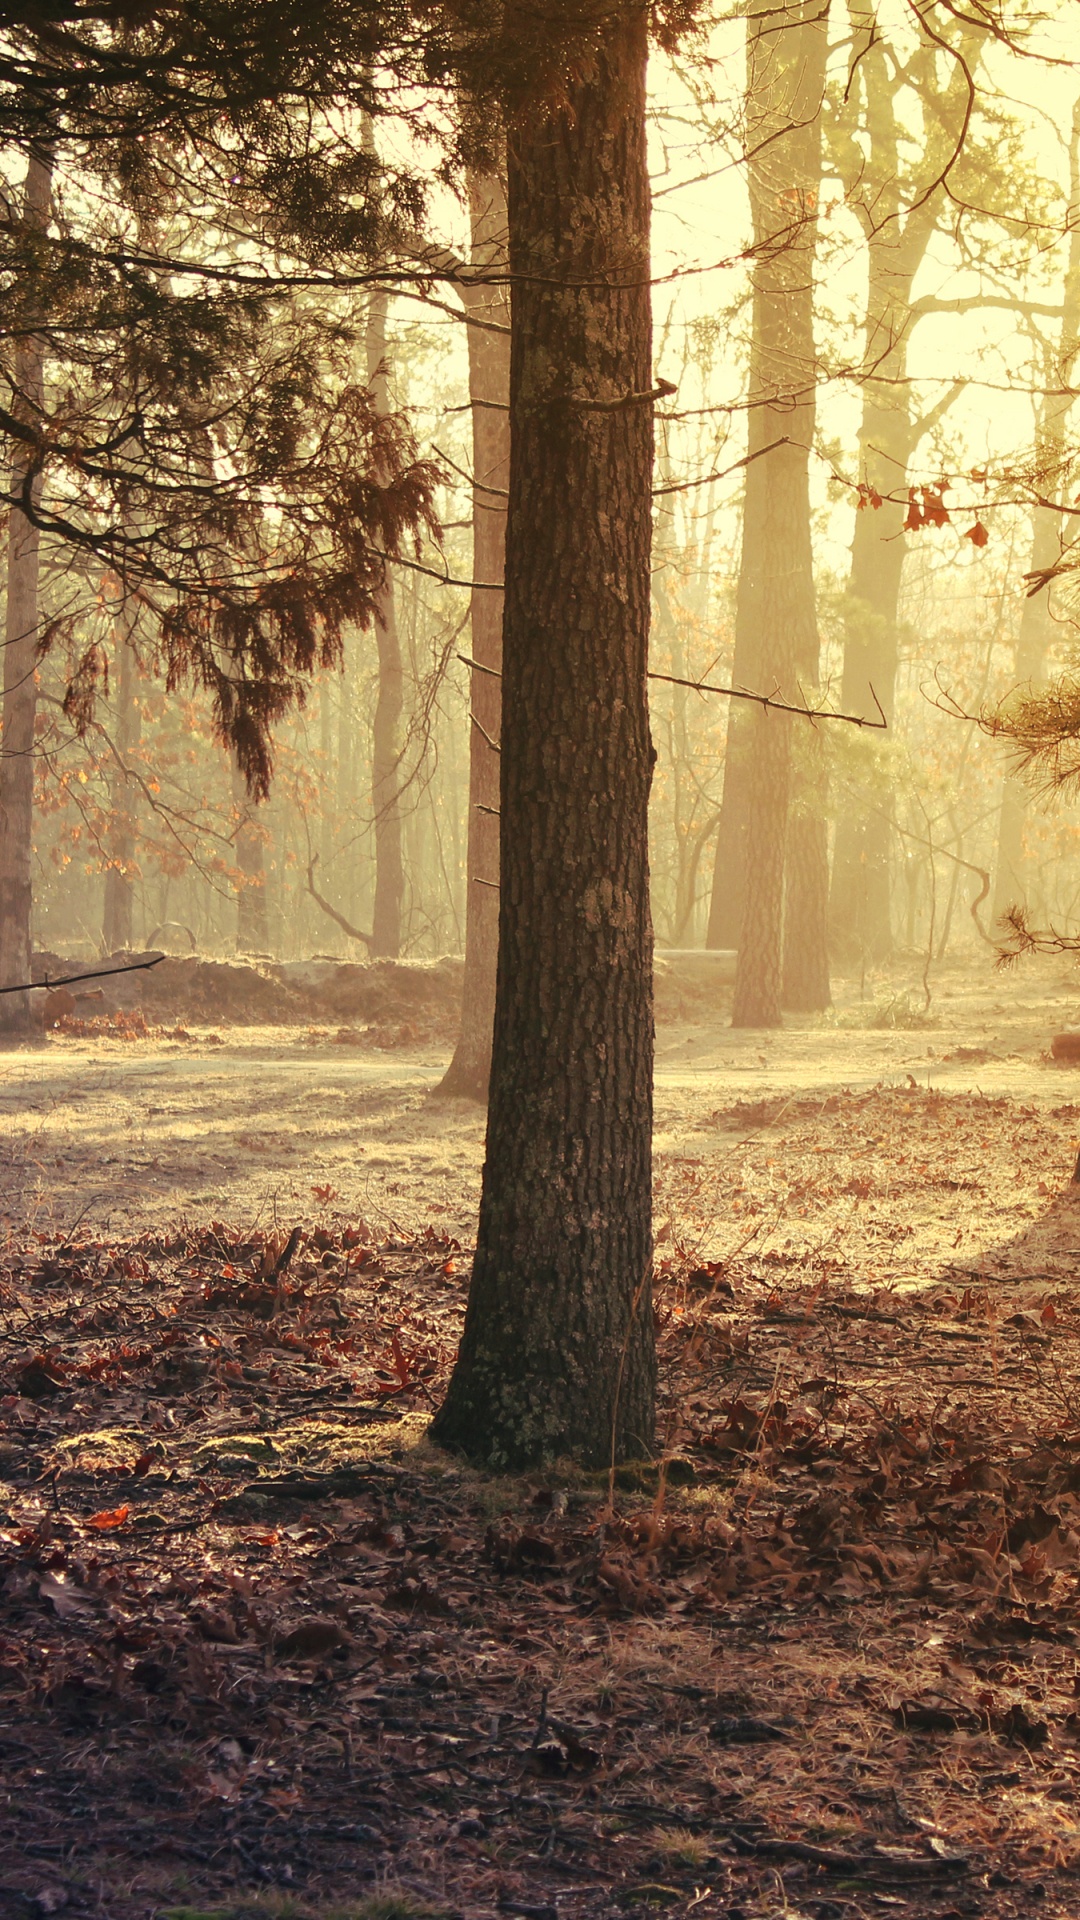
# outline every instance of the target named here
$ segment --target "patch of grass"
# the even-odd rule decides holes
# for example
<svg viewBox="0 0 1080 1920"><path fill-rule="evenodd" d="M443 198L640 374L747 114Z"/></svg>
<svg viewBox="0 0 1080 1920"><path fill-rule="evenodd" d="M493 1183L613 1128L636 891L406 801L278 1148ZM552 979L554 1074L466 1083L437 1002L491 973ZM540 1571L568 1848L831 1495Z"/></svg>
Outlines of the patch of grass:
<svg viewBox="0 0 1080 1920"><path fill-rule="evenodd" d="M939 1022L924 1006L922 993L907 989L890 997L867 1006L852 1008L835 1016L835 1028L848 1030L921 1031L936 1028Z"/></svg>
<svg viewBox="0 0 1080 1920"><path fill-rule="evenodd" d="M706 1835L657 1827L649 1833L648 1838L654 1855L662 1866L694 1868L702 1866L715 1850L713 1843Z"/></svg>

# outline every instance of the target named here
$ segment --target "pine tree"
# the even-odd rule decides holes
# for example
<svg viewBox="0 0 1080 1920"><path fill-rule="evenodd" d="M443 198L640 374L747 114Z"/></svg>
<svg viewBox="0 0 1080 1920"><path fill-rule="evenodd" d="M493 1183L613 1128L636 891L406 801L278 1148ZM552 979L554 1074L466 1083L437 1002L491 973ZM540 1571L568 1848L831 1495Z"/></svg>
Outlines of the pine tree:
<svg viewBox="0 0 1080 1920"><path fill-rule="evenodd" d="M512 284L511 449L502 691L500 940L487 1147L479 1230L464 1338L434 1437L494 1463L517 1466L565 1453L592 1464L649 1451L653 1441L655 1368L651 1300L652 934L648 900L647 806L652 760L646 691L653 434L645 106L647 23L643 7L618 6L598 24L590 51L544 114L519 112L508 126L508 211Z"/></svg>

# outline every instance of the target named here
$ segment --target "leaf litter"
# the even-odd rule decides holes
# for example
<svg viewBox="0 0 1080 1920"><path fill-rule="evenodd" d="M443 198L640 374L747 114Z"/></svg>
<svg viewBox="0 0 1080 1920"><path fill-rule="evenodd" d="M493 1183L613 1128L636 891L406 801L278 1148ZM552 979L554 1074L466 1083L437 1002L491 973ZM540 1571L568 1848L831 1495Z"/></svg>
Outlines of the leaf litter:
<svg viewBox="0 0 1080 1920"><path fill-rule="evenodd" d="M339 1911L521 1916L533 1920L669 1911L730 1919L1075 1915L1080 1905L1080 1681L1080 1315L1072 1284L1080 1220L1074 1188L1008 1211L1012 1237L988 1252L948 1251L1010 1168L1026 1168L1028 1193L1062 1154L1077 1108L1041 1115L1013 1100L880 1089L855 1095L734 1103L709 1121L724 1150L662 1164L656 1312L661 1359L661 1454L608 1475L563 1470L492 1482L430 1447L423 1434L452 1362L467 1288L469 1252L438 1227L386 1236L312 1189L325 1217L287 1235L214 1226L128 1238L14 1234L0 1261L0 1736L7 1796L0 1867L1 1910L141 1920L172 1913L317 1917Z"/></svg>

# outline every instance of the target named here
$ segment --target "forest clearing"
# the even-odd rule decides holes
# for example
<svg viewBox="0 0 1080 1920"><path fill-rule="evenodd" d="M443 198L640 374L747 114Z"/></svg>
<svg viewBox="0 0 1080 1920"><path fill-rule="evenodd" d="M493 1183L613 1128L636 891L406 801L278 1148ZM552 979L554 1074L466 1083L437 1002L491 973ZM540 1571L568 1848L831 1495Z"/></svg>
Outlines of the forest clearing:
<svg viewBox="0 0 1080 1920"><path fill-rule="evenodd" d="M0 1920L972 1920L1080 1917L1080 278L1080 40L1076 0L98 0L5 7L0 34Z"/></svg>
<svg viewBox="0 0 1080 1920"><path fill-rule="evenodd" d="M474 1103L431 1101L447 1049L357 1050L303 1029L194 1028L184 1040L60 1034L40 1056L8 1056L0 1102L3 1179L0 1686L6 1806L0 1893L12 1915L463 1915L580 1916L691 1910L707 1916L1076 1915L1080 1720L1073 1675L1080 1618L1080 1406L1077 1402L1080 1070L1051 1063L1046 1041L1080 1006L1074 975L997 974L951 969L921 1027L872 1028L897 995L841 996L836 1024L739 1037L719 1019L660 1023L657 1076L658 1462L585 1475L568 1466L513 1478L478 1474L426 1440L461 1328L479 1186L484 1119Z"/></svg>

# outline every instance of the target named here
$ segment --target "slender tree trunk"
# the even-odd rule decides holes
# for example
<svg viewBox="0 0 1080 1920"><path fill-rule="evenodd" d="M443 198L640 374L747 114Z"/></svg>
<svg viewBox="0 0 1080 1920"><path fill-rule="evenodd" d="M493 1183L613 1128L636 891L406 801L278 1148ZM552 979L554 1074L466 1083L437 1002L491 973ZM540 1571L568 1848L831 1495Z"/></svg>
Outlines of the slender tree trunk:
<svg viewBox="0 0 1080 1920"><path fill-rule="evenodd" d="M746 846L752 773L753 711L748 702L733 701L728 712L722 796L715 854L706 945L709 949L732 950L740 947L746 899ZM759 404L752 404L748 424L748 451L753 456L746 470L739 570L736 593L735 636L732 685L760 691L762 679L761 588L765 555L764 542L768 454L762 450L780 436L761 401L758 356L752 349L751 388Z"/></svg>
<svg viewBox="0 0 1080 1920"><path fill-rule="evenodd" d="M925 163L928 179L951 150L965 108L967 63L953 69L943 85L937 74L935 47L927 41L905 66L892 58L867 0L847 0L855 41L867 36L854 76L853 99L863 101L864 140L835 129L840 175L867 239L868 271L860 441L861 480L883 500L876 510L863 499L855 516L845 621L842 702L844 709L876 719L878 703L892 727L899 656L901 583L906 547L902 493L909 464L919 441L957 396L959 384L921 418L914 415L906 364L913 324L912 288L945 202L939 185L917 195L905 212L898 94L909 86L930 105ZM892 835L881 801L888 788L888 734L882 747L869 746L867 770L855 780L837 822L829 912L832 943L837 955L864 964L886 960L893 950L890 877ZM969 23L961 46L973 67L981 53L978 23Z"/></svg>
<svg viewBox="0 0 1080 1920"><path fill-rule="evenodd" d="M1045 477L1044 492L1053 493L1065 450L1065 432L1073 398L1073 383L1080 343L1080 97L1073 108L1070 148L1070 242L1062 298L1062 318L1058 349L1046 371L1048 392L1042 401L1036 439L1038 467ZM1013 904L1025 904L1029 878L1024 848L1024 825L1031 789L1017 776L1007 775L1003 784L991 919L996 923ZM1037 689L1045 677L1047 656L1055 631L1046 590L1025 598L1016 648L1015 678L1018 685ZM1045 507L1034 509L1030 566L1033 573L1049 567L1059 558L1064 544L1061 517Z"/></svg>
<svg viewBox="0 0 1080 1920"><path fill-rule="evenodd" d="M998 922L1010 906L1028 904L1026 897L1030 881L1024 847L1024 828L1031 790L1019 776L1007 774L1003 780L992 902L991 926ZM1056 631L1045 590L1024 600L1013 665L1015 684L1035 690L1044 684L1048 651ZM1033 515L1030 569L1034 571L1049 567L1059 558L1062 550L1060 517L1047 508L1036 508ZM1037 437L1044 454L1048 451L1047 410L1043 407L1043 431ZM1058 433L1057 450L1060 456L1062 439Z"/></svg>
<svg viewBox="0 0 1080 1920"><path fill-rule="evenodd" d="M269 920L267 902L265 849L266 845L266 808L258 809L249 797L244 777L234 760L232 771L235 826L234 847L238 877L236 892L236 952L266 954L269 950Z"/></svg>
<svg viewBox="0 0 1080 1920"><path fill-rule="evenodd" d="M892 728L899 657L900 593L907 541L903 529L904 507L886 496L906 471L916 441L903 374L907 351L901 346L890 358L900 362L893 383L886 367L883 394L864 392L860 437L862 472L867 485L879 489L884 502L879 510L864 509L856 514L844 625L844 658L841 699L844 710L876 717L875 696ZM879 754L871 747L869 804L860 794L840 812L836 831L829 921L836 952L848 960L874 964L886 960L893 950L891 919L891 831L881 803L887 789ZM892 308L890 289L888 316L903 339L900 312Z"/></svg>
<svg viewBox="0 0 1080 1920"><path fill-rule="evenodd" d="M512 126L507 143L512 300L511 439L502 719L500 939L487 1146L477 1250L462 1346L434 1437L490 1462L515 1467L565 1454L592 1465L649 1452L654 1436L655 1360L651 1306L652 932L648 895L648 795L652 766L646 679L650 599L652 433L648 183L645 134L646 10L622 5L598 29L591 63L545 111Z"/></svg>
<svg viewBox="0 0 1080 1920"><path fill-rule="evenodd" d="M9 520L0 777L0 986L30 979L31 943L34 746L37 700L36 668L40 635L39 580L41 534L25 513L14 505ZM17 335L14 343L15 415L28 426L40 427L44 411L44 344L40 335L28 331ZM26 228L43 234L48 225L51 201L52 156L32 149L26 176L23 217ZM33 506L41 499L41 478L36 451L24 443L16 443L12 466L12 491ZM13 993L0 997L0 1032L24 1037L34 1030L30 993Z"/></svg>
<svg viewBox="0 0 1080 1920"><path fill-rule="evenodd" d="M462 288L467 311L473 471L473 580L470 610L472 659L492 671L471 672L465 960L461 1025L456 1051L438 1092L485 1100L490 1072L498 944L499 800L499 755L496 749L501 725L502 593L490 590L504 580L506 497L510 466L509 387L510 376L509 293L504 282ZM507 237L506 190L498 176L472 174L469 180L472 264L497 271L505 269Z"/></svg>
<svg viewBox="0 0 1080 1920"><path fill-rule="evenodd" d="M757 255L754 271L751 405L762 415L762 446L782 441L753 463L764 470L753 505L760 524L743 527L756 565L748 589L748 618L759 623L759 686L795 692L798 671L818 656L809 491L809 455L814 429L816 374L813 334L813 273L820 166L820 117L827 38L819 0L790 0L778 11L772 0L752 0L748 24L748 122L750 198ZM792 779L792 719L753 707L745 724L746 793L745 898L733 1003L733 1024L738 1027L778 1026L781 1013L784 866ZM824 951L808 952L803 991L821 995L817 975L825 964ZM812 914L799 927L800 946L818 942ZM802 890L813 890L821 878L808 858L801 877Z"/></svg>
<svg viewBox="0 0 1080 1920"><path fill-rule="evenodd" d="M831 1004L828 939L829 868L827 811L828 777L822 731L804 724L793 738L793 783L787 828L781 1000L784 1008L797 1012L821 1012ZM807 288L790 312L789 381L797 374L801 382L796 436L801 443L806 433L806 462L799 478L798 521L794 534L800 570L792 585L800 598L793 631L796 675L800 686L809 693L818 686L821 670L814 573L809 482L809 448L814 426L817 366L814 336L813 260L817 223L801 237ZM798 186L807 211L816 210L820 194L822 158L821 114L811 97L800 110L813 113L812 123L799 131ZM824 92L828 23L819 17L803 28L801 37L809 40L803 77L803 93Z"/></svg>
<svg viewBox="0 0 1080 1920"><path fill-rule="evenodd" d="M105 876L103 915L103 945L107 955L133 949L133 922L136 864L138 784L125 769L140 741L142 713L138 692L138 664L132 641L132 610L126 597L114 623L117 706L115 743L122 765L114 767L110 783L111 824L108 865Z"/></svg>
<svg viewBox="0 0 1080 1920"><path fill-rule="evenodd" d="M404 875L402 844L400 723L404 705L404 680L393 584L389 574L376 609L375 630L378 664L378 687L372 734L372 801L375 848L375 884L372 920L371 957L397 958L401 948ZM366 337L368 382L378 412L389 412L387 349L388 294L377 290L370 295Z"/></svg>

